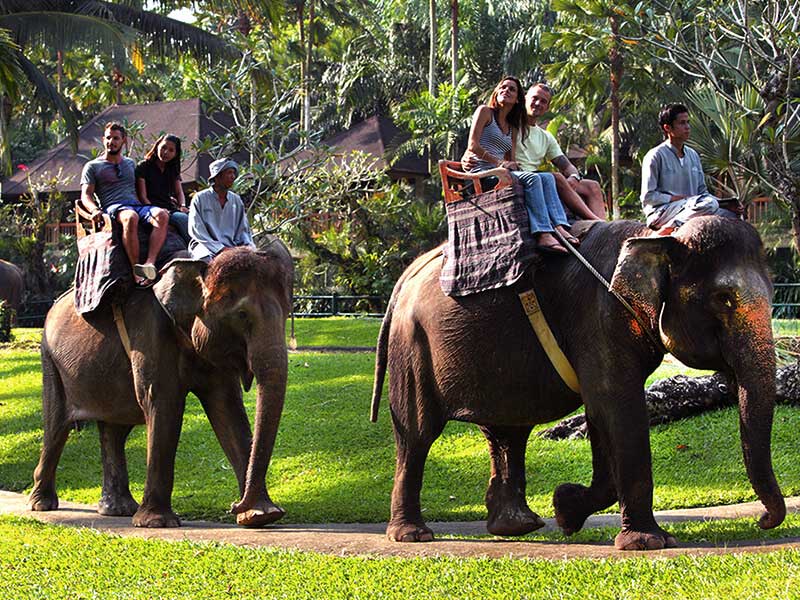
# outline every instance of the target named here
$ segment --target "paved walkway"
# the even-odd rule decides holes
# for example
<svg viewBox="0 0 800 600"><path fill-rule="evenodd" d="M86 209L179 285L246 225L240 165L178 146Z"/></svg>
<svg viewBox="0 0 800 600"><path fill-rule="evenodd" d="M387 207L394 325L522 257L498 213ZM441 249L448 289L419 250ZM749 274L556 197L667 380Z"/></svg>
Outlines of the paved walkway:
<svg viewBox="0 0 800 600"><path fill-rule="evenodd" d="M790 547L800 549L800 538L786 538L775 541L754 541L728 542L723 548L706 543L686 543L677 548L645 553L616 551L610 543L587 544L517 540L511 541L500 538L458 540L441 538L449 536L486 535L485 522L442 522L429 524L440 539L431 543L407 544L389 542L385 536L385 524L280 524L261 529L245 529L234 525L197 521L184 521L182 528L166 529L144 529L132 527L130 517L106 517L98 515L93 506L61 501L61 509L49 512L32 512L27 509L25 495L0 490L0 514L13 514L36 519L48 523L80 527L89 527L105 533L150 539L205 541L214 541L250 547L266 546L324 553L342 556L371 555L410 557L454 556L463 557L506 557L563 559L582 557L591 558L665 557L686 554L718 554L734 552L761 552ZM656 512L656 519L661 525L690 520L726 519L747 517L755 519L764 510L759 502L738 505L664 511ZM586 527L619 527L619 515L595 515L587 520ZM786 499L788 512L800 512L800 497ZM545 519L546 525L542 531L555 530L554 519ZM753 522L754 532L758 526Z"/></svg>

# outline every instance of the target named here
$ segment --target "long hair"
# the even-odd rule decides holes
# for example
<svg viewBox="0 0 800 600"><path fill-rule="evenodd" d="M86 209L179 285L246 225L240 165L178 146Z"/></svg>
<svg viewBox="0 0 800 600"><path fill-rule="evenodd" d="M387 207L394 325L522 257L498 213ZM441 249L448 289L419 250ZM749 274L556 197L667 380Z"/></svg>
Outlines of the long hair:
<svg viewBox="0 0 800 600"><path fill-rule="evenodd" d="M144 160L147 162L153 162L158 160L158 146L164 141L172 142L176 148L176 155L166 164L165 173L168 173L172 176L176 177L180 176L181 168L180 164L182 151L180 138L172 134L162 134L154 143L150 149L145 155Z"/></svg>
<svg viewBox="0 0 800 600"><path fill-rule="evenodd" d="M523 140L527 134L527 116L525 108L525 95L520 80L513 76L504 76L500 80L492 93L487 105L497 114L499 107L497 100L499 89L503 82L509 80L514 82L517 87L517 98L514 106L509 113L507 117L510 126Z"/></svg>

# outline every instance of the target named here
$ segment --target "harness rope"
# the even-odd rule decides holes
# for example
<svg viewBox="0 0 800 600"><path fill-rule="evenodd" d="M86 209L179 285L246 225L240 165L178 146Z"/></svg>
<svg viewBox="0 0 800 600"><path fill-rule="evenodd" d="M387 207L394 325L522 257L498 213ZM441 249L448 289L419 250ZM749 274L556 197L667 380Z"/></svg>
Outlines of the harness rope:
<svg viewBox="0 0 800 600"><path fill-rule="evenodd" d="M583 266L587 268L592 275L601 282L608 292L612 294L634 318L658 351L663 354L668 353L661 341L628 302L616 291L611 288L611 284L571 245L557 229L554 229L553 233L566 248L580 261Z"/></svg>

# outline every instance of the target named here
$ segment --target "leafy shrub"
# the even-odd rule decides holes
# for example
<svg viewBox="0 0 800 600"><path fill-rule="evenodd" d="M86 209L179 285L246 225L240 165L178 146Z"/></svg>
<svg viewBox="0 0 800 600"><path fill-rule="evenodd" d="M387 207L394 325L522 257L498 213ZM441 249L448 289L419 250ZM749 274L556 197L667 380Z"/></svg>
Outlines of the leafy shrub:
<svg viewBox="0 0 800 600"><path fill-rule="evenodd" d="M0 343L12 341L13 337L11 333L11 322L14 314L14 310L10 308L4 300L0 300Z"/></svg>

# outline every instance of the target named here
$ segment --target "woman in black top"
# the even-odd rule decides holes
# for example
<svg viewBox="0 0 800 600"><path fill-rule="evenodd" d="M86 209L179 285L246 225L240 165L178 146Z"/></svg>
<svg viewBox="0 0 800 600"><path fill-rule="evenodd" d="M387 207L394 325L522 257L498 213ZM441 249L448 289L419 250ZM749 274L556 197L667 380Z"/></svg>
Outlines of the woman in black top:
<svg viewBox="0 0 800 600"><path fill-rule="evenodd" d="M181 144L180 138L171 134L164 134L157 140L146 154L144 159L136 168L136 185L139 201L143 204L149 204L170 210L170 222L188 244L189 240L188 225L188 209L185 205L185 198L181 184L180 172Z"/></svg>

